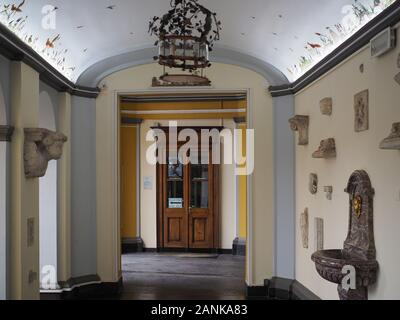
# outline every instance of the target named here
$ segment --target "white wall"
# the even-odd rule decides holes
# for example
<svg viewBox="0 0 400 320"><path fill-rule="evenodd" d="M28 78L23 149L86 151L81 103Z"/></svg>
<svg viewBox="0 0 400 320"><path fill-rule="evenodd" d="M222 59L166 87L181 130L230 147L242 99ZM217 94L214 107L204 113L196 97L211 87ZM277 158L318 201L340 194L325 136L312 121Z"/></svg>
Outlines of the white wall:
<svg viewBox="0 0 400 320"><path fill-rule="evenodd" d="M156 166L150 165L146 160L146 153L148 148L153 142L146 142L146 137L148 132L155 123L159 123L163 126L168 126L168 121L162 121L146 120L141 125L141 202L141 236L147 248L157 248L156 197ZM221 217L220 233L221 241L220 248L225 249L232 249L232 243L236 236L236 222L235 201L231 200L235 198L235 178L234 165L221 165L220 170L220 174L221 178L220 183L221 207L220 211ZM233 120L218 120L193 120L177 121L178 126L223 126L227 128L233 129L235 125ZM153 182L153 186L152 190L145 190L144 185L144 181L145 177L150 177Z"/></svg>
<svg viewBox="0 0 400 320"><path fill-rule="evenodd" d="M43 267L48 266L52 266L57 270L57 214L57 161L49 161L46 175L39 180L39 220L40 254L40 270L43 270ZM56 131L55 107L48 92L43 90L40 94L39 117L39 127L54 131ZM56 281L50 285L55 286L57 282Z"/></svg>
<svg viewBox="0 0 400 320"><path fill-rule="evenodd" d="M296 146L296 279L302 283L323 299L338 299L336 285L331 284L319 277L310 258L314 250L313 240L314 234L313 226L315 217L323 217L325 224L325 249L341 249L347 234L349 207L348 195L343 191L352 172L359 169L366 170L376 191L374 199L374 229L378 263L380 267L377 284L369 289L371 299L400 299L400 280L399 273L400 253L398 246L400 239L399 227L400 223L400 152L379 150L379 144L389 133L393 122L400 122L400 86L392 79L400 70L397 66L400 46L381 58L371 58L367 47L295 97L296 114L310 115L310 144L304 147ZM354 130L354 113L353 104L355 94L369 88L370 108L370 130L358 134ZM337 146L337 159L329 160L312 159L311 155L317 148L321 139L335 137ZM299 227L300 214L308 206L310 218L310 249L302 249L301 238ZM333 115L329 117L321 115L318 102L325 97L333 97ZM308 191L308 177L311 172L319 174L319 193L313 197ZM322 187L332 185L334 189L332 202L326 199ZM363 63L365 72L360 74L359 67Z"/></svg>
<svg viewBox="0 0 400 320"><path fill-rule="evenodd" d="M252 191L251 206L254 214L248 229L252 230L249 244L251 265L248 282L249 285L263 285L265 279L271 278L274 273L274 168L273 125L273 104L272 99L267 91L268 84L262 76L248 69L226 64L215 63L207 72L208 77L212 80L214 89L223 90L249 88L252 110L249 121L251 127L255 128L255 170L251 187ZM117 250L120 246L116 242L119 236L114 215L118 206L118 200L115 196L116 176L113 154L115 154L115 146L114 133L116 129L117 120L115 114L116 91L130 92L136 90L149 90L151 83L152 77L162 74L162 68L156 64L150 64L124 70L113 74L105 78L101 83L104 89L96 101L96 113L97 139L96 150L97 172L97 195L98 273L104 281L117 281L120 274Z"/></svg>

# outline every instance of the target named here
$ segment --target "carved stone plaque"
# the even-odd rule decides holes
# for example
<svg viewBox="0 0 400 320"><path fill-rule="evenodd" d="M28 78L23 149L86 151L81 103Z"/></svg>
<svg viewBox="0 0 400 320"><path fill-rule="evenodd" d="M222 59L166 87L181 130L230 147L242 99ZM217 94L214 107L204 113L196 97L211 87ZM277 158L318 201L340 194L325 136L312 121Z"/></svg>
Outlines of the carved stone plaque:
<svg viewBox="0 0 400 320"><path fill-rule="evenodd" d="M333 103L333 99L331 98L324 98L324 99L320 101L320 109L322 114L324 115L331 116L332 114Z"/></svg>
<svg viewBox="0 0 400 320"><path fill-rule="evenodd" d="M321 218L315 218L315 226L314 235L315 251L319 251L324 249L324 220Z"/></svg>
<svg viewBox="0 0 400 320"><path fill-rule="evenodd" d="M369 92L370 91L366 90L355 95L354 100L355 122L355 131L357 132L361 132L365 131L369 129Z"/></svg>
<svg viewBox="0 0 400 320"><path fill-rule="evenodd" d="M326 197L328 200L332 200L333 187L331 186L325 186L324 189L325 194L326 192Z"/></svg>
<svg viewBox="0 0 400 320"><path fill-rule="evenodd" d="M308 208L306 208L303 213L301 213L300 221L300 225L302 241L303 248L308 249L309 247L309 219Z"/></svg>
<svg viewBox="0 0 400 320"><path fill-rule="evenodd" d="M309 190L311 194L315 195L318 191L318 178L317 174L311 173L309 179Z"/></svg>

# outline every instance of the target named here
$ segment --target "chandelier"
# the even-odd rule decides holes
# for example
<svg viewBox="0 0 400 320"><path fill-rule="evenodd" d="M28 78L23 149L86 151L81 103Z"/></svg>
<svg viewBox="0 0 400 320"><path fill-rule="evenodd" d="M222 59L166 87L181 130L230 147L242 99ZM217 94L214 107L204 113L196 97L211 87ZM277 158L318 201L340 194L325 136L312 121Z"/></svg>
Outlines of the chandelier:
<svg viewBox="0 0 400 320"><path fill-rule="evenodd" d="M214 43L220 39L221 23L217 18L216 14L198 3L199 0L171 0L170 4L172 9L161 17L154 16L149 23L149 33L158 37L155 44L158 48L158 56L153 58L161 65L164 66L164 80L167 75L165 71L165 67L174 68L178 68L184 71L190 71L194 76L203 77L203 70L211 66L209 59L209 52L212 50Z"/></svg>

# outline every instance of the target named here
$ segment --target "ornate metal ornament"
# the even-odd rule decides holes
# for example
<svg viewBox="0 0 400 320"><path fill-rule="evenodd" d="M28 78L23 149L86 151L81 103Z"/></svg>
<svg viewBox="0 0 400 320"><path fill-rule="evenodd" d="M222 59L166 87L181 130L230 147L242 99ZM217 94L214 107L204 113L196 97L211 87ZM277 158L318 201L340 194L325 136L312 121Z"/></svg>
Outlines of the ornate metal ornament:
<svg viewBox="0 0 400 320"><path fill-rule="evenodd" d="M202 77L204 86L208 79L204 77L203 70L211 66L209 59L209 53L212 49L214 43L220 39L221 23L217 18L217 15L199 3L199 0L171 0L171 9L161 17L154 16L149 23L149 34L159 37L155 44L159 49L159 55L153 58L161 65L165 67L163 77L168 76L165 69L166 67L173 68L178 68L193 73L197 78ZM169 82L165 85L194 85L190 75L186 75L185 82ZM162 78L160 83L153 81L153 85L163 86ZM198 78L194 83L199 83Z"/></svg>

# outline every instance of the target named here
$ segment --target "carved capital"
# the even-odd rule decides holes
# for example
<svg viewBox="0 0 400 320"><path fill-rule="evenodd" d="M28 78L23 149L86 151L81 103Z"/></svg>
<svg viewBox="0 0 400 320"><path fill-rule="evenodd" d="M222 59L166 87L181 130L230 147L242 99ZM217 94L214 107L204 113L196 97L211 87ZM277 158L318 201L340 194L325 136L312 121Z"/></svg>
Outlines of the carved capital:
<svg viewBox="0 0 400 320"><path fill-rule="evenodd" d="M49 160L57 160L61 158L63 145L67 140L67 137L63 134L45 129L37 128L27 128L23 130L25 134L24 151L24 156L25 174L27 178L34 178L43 177L46 173Z"/></svg>
<svg viewBox="0 0 400 320"><path fill-rule="evenodd" d="M325 186L324 189L325 194L326 192L326 197L328 200L332 200L333 186Z"/></svg>
<svg viewBox="0 0 400 320"><path fill-rule="evenodd" d="M390 135L381 142L380 147L381 149L392 150L400 150L400 123L393 123Z"/></svg>
<svg viewBox="0 0 400 320"><path fill-rule="evenodd" d="M394 78L394 79L400 86L400 73L396 74L396 76Z"/></svg>
<svg viewBox="0 0 400 320"><path fill-rule="evenodd" d="M309 116L300 115L296 115L295 117L289 120L290 126L293 131L298 131L299 133L299 138L298 145L308 145L309 141L309 133L308 135L309 127Z"/></svg>
<svg viewBox="0 0 400 320"><path fill-rule="evenodd" d="M0 141L5 141L10 142L14 131L14 127L10 126L0 126Z"/></svg>
<svg viewBox="0 0 400 320"><path fill-rule="evenodd" d="M314 152L312 156L313 158L322 159L335 158L336 156L336 148L335 139L331 138L324 140L322 140L318 149Z"/></svg>

